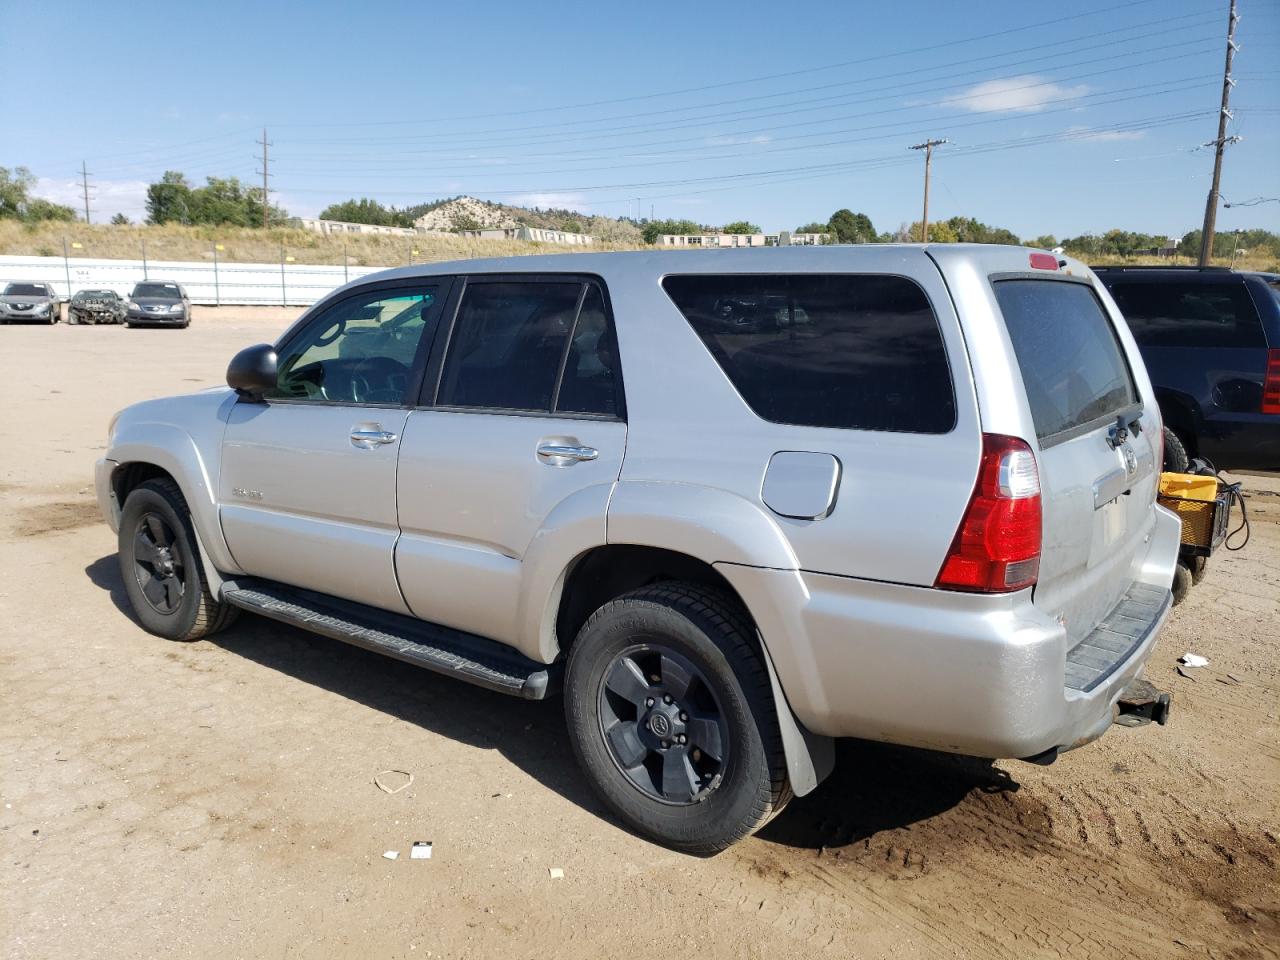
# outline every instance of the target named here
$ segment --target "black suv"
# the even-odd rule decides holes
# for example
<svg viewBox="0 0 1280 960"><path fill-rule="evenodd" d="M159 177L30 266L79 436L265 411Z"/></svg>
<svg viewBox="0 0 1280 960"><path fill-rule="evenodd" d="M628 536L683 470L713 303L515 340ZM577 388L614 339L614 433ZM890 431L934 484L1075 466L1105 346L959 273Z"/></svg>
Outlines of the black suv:
<svg viewBox="0 0 1280 960"><path fill-rule="evenodd" d="M1166 424L1190 457L1205 457L1220 469L1280 469L1280 274L1237 272L1222 268L1132 267L1094 267L1095 271L1115 299L1140 347ZM1178 443L1170 439L1166 451L1166 469L1180 469Z"/></svg>

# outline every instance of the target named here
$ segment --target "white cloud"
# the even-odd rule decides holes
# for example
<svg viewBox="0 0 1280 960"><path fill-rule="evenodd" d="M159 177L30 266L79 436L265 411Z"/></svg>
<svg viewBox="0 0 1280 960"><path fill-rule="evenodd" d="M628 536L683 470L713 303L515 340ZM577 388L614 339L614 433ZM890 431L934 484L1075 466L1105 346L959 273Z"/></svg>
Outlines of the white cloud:
<svg viewBox="0 0 1280 960"><path fill-rule="evenodd" d="M106 223L117 212L123 213L132 220L139 221L146 216L145 202L148 183L141 180L100 180L91 178L89 182L91 215L94 223ZM82 184L78 179L61 179L39 178L32 192L34 196L70 206L82 214L83 208Z"/></svg>
<svg viewBox="0 0 1280 960"><path fill-rule="evenodd" d="M1072 139L1089 142L1102 142L1135 141L1145 139L1146 131L1095 131L1087 127L1075 126L1066 130Z"/></svg>
<svg viewBox="0 0 1280 960"><path fill-rule="evenodd" d="M1085 84L1067 87L1055 84L1038 75L1021 76L984 81L958 94L942 99L940 105L976 112L1038 112L1051 102L1073 99L1085 96L1089 89Z"/></svg>
<svg viewBox="0 0 1280 960"><path fill-rule="evenodd" d="M513 205L527 207L535 207L565 209L586 213L590 212L590 204L585 194L574 192L565 192L561 193L553 192L535 192L513 196L509 201Z"/></svg>

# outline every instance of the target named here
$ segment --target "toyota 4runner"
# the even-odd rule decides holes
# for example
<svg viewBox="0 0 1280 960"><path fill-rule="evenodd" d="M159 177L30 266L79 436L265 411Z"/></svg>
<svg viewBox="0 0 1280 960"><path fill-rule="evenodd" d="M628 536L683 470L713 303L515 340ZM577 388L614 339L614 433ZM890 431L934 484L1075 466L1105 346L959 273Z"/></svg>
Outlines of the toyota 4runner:
<svg viewBox="0 0 1280 960"><path fill-rule="evenodd" d="M537 699L563 692L570 741L589 782L630 827L679 849L708 854L742 838L830 772L833 737L859 737L993 758L1051 759L1104 733L1125 688L1138 678L1169 610L1179 522L1155 503L1161 432L1159 413L1137 346L1105 290L1085 265L1017 247L882 245L748 251L564 255L421 265L362 278L325 297L273 344L246 348L229 364L228 388L137 404L117 415L95 477L103 514L117 532L124 585L141 625L174 641L207 636L247 610L508 694ZM750 323L726 322L724 304L753 304Z"/></svg>

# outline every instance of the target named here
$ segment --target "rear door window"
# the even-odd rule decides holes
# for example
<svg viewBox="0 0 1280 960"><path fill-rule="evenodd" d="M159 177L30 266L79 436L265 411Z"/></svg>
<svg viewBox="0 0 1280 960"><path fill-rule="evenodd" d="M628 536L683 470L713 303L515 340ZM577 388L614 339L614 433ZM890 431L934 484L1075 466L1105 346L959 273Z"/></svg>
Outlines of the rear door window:
<svg viewBox="0 0 1280 960"><path fill-rule="evenodd" d="M1062 439L1119 415L1137 402L1138 396L1128 364L1110 320L1092 288L1088 284L1050 280L1015 279L996 281L993 285L1020 369L1039 440Z"/></svg>
<svg viewBox="0 0 1280 960"><path fill-rule="evenodd" d="M602 289L593 282L548 279L542 280L496 281L469 281L463 294L445 359L437 402L439 406L519 412L617 417L622 413L613 328L607 315Z"/></svg>
<svg viewBox="0 0 1280 960"><path fill-rule="evenodd" d="M949 432L955 424L956 407L948 362L937 319L924 290L907 278L885 275L726 275L672 275L663 279L663 287L752 410L767 421L805 426L937 434Z"/></svg>
<svg viewBox="0 0 1280 960"><path fill-rule="evenodd" d="M1257 310L1243 283L1236 280L1221 283L1118 280L1108 286L1138 343L1150 347L1262 347L1266 345Z"/></svg>

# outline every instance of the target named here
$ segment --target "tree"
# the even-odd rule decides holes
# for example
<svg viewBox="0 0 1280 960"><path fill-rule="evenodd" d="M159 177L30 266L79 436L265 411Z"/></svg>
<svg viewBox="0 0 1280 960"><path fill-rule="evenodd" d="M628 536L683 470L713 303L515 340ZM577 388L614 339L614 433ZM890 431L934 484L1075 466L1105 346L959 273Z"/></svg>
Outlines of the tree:
<svg viewBox="0 0 1280 960"><path fill-rule="evenodd" d="M813 222L796 228L794 232L799 234L818 233L830 233L830 223L821 223Z"/></svg>
<svg viewBox="0 0 1280 960"><path fill-rule="evenodd" d="M836 211L829 220L830 231L834 233L838 243L861 243L874 242L876 238L874 227L869 217L862 213L854 213L847 208Z"/></svg>
<svg viewBox="0 0 1280 960"><path fill-rule="evenodd" d="M701 225L689 220L671 220L660 220L644 221L641 228L644 241L650 244L656 243L657 239L660 235L681 235L700 234L705 232Z"/></svg>
<svg viewBox="0 0 1280 960"><path fill-rule="evenodd" d="M412 220L404 211L400 211L393 207L388 208L376 201L368 198L362 198L358 200L352 199L328 206L319 215L320 219L357 223L391 226L412 226Z"/></svg>
<svg viewBox="0 0 1280 960"><path fill-rule="evenodd" d="M1028 245L1048 250L1051 250L1059 245L1057 240L1052 234L1045 234L1030 240Z"/></svg>
<svg viewBox="0 0 1280 960"><path fill-rule="evenodd" d="M238 178L207 177L205 186L193 189L181 172L167 170L159 181L148 186L146 206L148 213L147 222L153 224L170 223L252 226L261 225L264 196L262 188L245 186ZM277 224L288 217L285 211L275 205L269 207L269 221Z"/></svg>
<svg viewBox="0 0 1280 960"><path fill-rule="evenodd" d="M755 234L763 232L760 227L747 221L737 221L726 224L721 231L726 234Z"/></svg>
<svg viewBox="0 0 1280 960"><path fill-rule="evenodd" d="M159 182L148 185L146 204L147 214L147 222L153 224L162 224L170 222L190 222L191 187L182 173L175 171L166 171Z"/></svg>
<svg viewBox="0 0 1280 960"><path fill-rule="evenodd" d="M632 244L639 244L643 239L643 235L639 227L628 220L620 220L608 217L594 216L587 221L585 227L588 234L605 242Z"/></svg>
<svg viewBox="0 0 1280 960"><path fill-rule="evenodd" d="M37 178L25 167L8 168L0 167L0 219L16 219L28 222L51 220L71 221L76 217L73 208L40 198L31 198L30 191L36 186Z"/></svg>
<svg viewBox="0 0 1280 960"><path fill-rule="evenodd" d="M114 225L128 225L132 222L125 214L118 212L112 216L110 223Z"/></svg>

